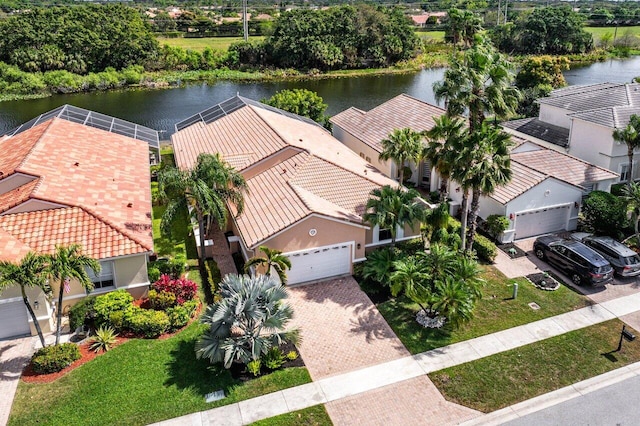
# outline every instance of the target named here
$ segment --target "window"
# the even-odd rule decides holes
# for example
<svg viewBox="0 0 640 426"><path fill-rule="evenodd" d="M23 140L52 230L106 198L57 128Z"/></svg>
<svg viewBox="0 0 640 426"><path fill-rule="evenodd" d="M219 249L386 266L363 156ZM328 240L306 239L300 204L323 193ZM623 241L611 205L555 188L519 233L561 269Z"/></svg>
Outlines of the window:
<svg viewBox="0 0 640 426"><path fill-rule="evenodd" d="M380 229L379 232L379 238L378 236L379 241L389 240L392 238L391 231L388 229Z"/></svg>
<svg viewBox="0 0 640 426"><path fill-rule="evenodd" d="M422 163L422 180L423 184L426 184L430 182L431 172L431 166L430 162L426 161Z"/></svg>
<svg viewBox="0 0 640 426"><path fill-rule="evenodd" d="M621 164L620 167L620 180L621 182L625 182L629 180L630 179L629 170L629 163L625 163L627 164Z"/></svg>
<svg viewBox="0 0 640 426"><path fill-rule="evenodd" d="M365 154L361 152L360 151L359 156L364 159L365 158Z"/></svg>
<svg viewBox="0 0 640 426"><path fill-rule="evenodd" d="M105 261L101 262L100 261L101 269L100 275L96 276L90 268L87 269L87 273L90 279L93 283L95 289L102 289L111 287L115 287L114 286L113 261Z"/></svg>
<svg viewBox="0 0 640 426"><path fill-rule="evenodd" d="M584 187L583 192L584 195L588 194L594 190L595 188L595 184L593 183L589 183L587 184L583 184L582 186Z"/></svg>
<svg viewBox="0 0 640 426"><path fill-rule="evenodd" d="M367 156L366 158L365 158L367 162L371 163L371 158Z"/></svg>

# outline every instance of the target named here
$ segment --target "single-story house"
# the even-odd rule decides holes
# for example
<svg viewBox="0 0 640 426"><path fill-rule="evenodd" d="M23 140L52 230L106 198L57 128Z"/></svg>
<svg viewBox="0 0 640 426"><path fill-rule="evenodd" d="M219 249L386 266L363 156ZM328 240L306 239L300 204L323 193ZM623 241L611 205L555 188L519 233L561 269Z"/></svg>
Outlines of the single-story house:
<svg viewBox="0 0 640 426"><path fill-rule="evenodd" d="M240 251L246 260L261 253L258 248L263 245L283 252L292 261L292 267L288 273L288 282L292 284L313 281L351 273L353 263L365 260L365 249L390 242L389 232L364 224L362 218L371 190L387 185L397 186L396 182L388 178L374 167L338 141L324 128L310 119L298 116L240 96L236 96L177 124L172 139L177 167L188 169L195 164L200 153L218 153L245 177L249 190L245 197L245 212L236 218L232 207L228 233L232 251ZM398 229L398 240L406 239L419 234L419 230Z"/></svg>
<svg viewBox="0 0 640 426"><path fill-rule="evenodd" d="M613 131L628 126L631 115L636 114L640 115L640 83L602 83L584 86L573 86L555 90L547 97L539 99L540 111L538 117L515 120L503 123L505 131L536 142L551 149L566 153L619 174L619 182L640 179L640 167L637 166L638 150L634 154L633 176L629 176L629 163L626 144L613 141Z"/></svg>
<svg viewBox="0 0 640 426"><path fill-rule="evenodd" d="M417 132L427 131L435 126L434 119L446 113L444 109L420 100L405 94L401 94L368 111L365 111L352 107L333 116L329 121L333 124L332 135L361 157L388 176L398 180L399 173L395 161L379 161L379 156L383 149L381 142L397 129L410 128ZM428 162L421 162L417 165L412 163L408 164L412 171L411 177L407 180L428 190L437 190L437 175Z"/></svg>
<svg viewBox="0 0 640 426"><path fill-rule="evenodd" d="M149 159L149 148L158 149L158 134L153 130L101 114L66 105L39 116L0 137L0 150L4 153L0 158L0 259L18 263L28 251L44 254L53 254L57 245L80 244L85 254L99 260L102 270L98 277L89 272L95 288L92 295L123 288L140 297L150 285L147 274L147 255L153 251ZM0 295L0 338L36 332L21 296L20 288L16 286L4 290ZM53 330L54 309L62 309L65 314L72 305L88 294L79 284L73 280L60 308L39 289L29 289L28 297L44 332ZM59 282L51 282L54 292L59 288Z"/></svg>
<svg viewBox="0 0 640 426"><path fill-rule="evenodd" d="M512 179L507 185L497 188L493 194L481 197L479 215L484 220L490 215L502 215L510 219L510 225L501 238L502 242L510 242L516 239L520 239L557 231L576 229L578 216L583 197L592 190L608 191L612 183L617 180L618 175L608 170L563 153L547 148L533 142L513 137L516 144L511 153L511 161ZM454 203L459 206L462 196L461 188L454 182L450 182L450 195Z"/></svg>

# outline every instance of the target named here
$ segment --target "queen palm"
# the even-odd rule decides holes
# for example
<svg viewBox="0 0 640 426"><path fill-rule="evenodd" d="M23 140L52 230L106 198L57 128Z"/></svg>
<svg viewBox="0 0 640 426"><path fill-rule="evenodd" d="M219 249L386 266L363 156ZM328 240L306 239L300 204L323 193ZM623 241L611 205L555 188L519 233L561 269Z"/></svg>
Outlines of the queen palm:
<svg viewBox="0 0 640 426"><path fill-rule="evenodd" d="M455 162L457 154L464 145L464 141L466 137L465 124L461 118L443 115L434 119L435 124L434 127L425 133L428 139L427 143L423 149L422 158L428 160L438 173L440 177L440 202L445 201L447 197L448 185L452 169L456 166Z"/></svg>
<svg viewBox="0 0 640 426"><path fill-rule="evenodd" d="M288 257L284 256L281 251L275 249L271 249L265 246L260 246L259 249L265 256L257 256L253 257L246 262L244 270L247 274L252 266L259 266L264 267L266 271L264 275L269 277L272 269L276 271L280 280L284 284L286 284L287 278L286 271L291 268L291 262Z"/></svg>
<svg viewBox="0 0 640 426"><path fill-rule="evenodd" d="M397 229L406 225L413 226L424 219L424 206L418 201L419 197L419 193L413 189L405 190L401 188L394 188L387 185L380 188L374 189L370 194L371 196L368 201L365 208L366 212L363 216L363 220L374 226L379 226L380 229L388 229L391 234L391 246L395 246L397 235Z"/></svg>
<svg viewBox="0 0 640 426"><path fill-rule="evenodd" d="M192 169L186 170L175 168L167 168L161 171L158 178L158 195L161 200L168 202L167 207L162 216L161 225L161 232L168 236L171 232L171 227L183 210L190 207L190 213L198 222L200 244L199 267L203 282L206 282L205 259L205 234L215 222L223 230L227 225L227 203L234 206L238 216L243 212L244 204L244 195L248 189L244 177L232 167L225 163L219 154L212 155L203 153L198 156L196 164Z"/></svg>
<svg viewBox="0 0 640 426"><path fill-rule="evenodd" d="M59 345L63 305L63 295L65 291L65 281L70 280L78 281L86 290L91 291L93 288L93 284L86 270L89 269L96 275L100 274L101 267L99 262L95 259L83 254L81 246L77 244L73 244L68 246L57 246L54 253L46 256L47 267L46 268L46 273L59 282L57 308L56 335L55 344Z"/></svg>
<svg viewBox="0 0 640 426"><path fill-rule="evenodd" d="M26 293L26 288L39 288L46 294L50 293L51 289L48 283L46 272L46 258L33 252L28 252L18 264L6 261L0 261L0 290L15 285L20 287L23 301L31 317L41 343L43 348L45 344L44 336L36 315L32 308Z"/></svg>
<svg viewBox="0 0 640 426"><path fill-rule="evenodd" d="M629 175L628 184L628 188L633 180L633 162L634 150L640 147L640 116L635 114L630 117L629 124L625 127L620 129L616 128L613 132L613 138L616 142L625 143L627 147L627 154L629 162L629 167L628 171Z"/></svg>
<svg viewBox="0 0 640 426"><path fill-rule="evenodd" d="M395 162L399 173L399 183L404 184L404 165L406 161L411 160L417 163L420 159L423 149L423 136L421 132L416 132L409 128L395 129L387 138L381 141L382 151L379 156L379 159L384 161L391 160Z"/></svg>

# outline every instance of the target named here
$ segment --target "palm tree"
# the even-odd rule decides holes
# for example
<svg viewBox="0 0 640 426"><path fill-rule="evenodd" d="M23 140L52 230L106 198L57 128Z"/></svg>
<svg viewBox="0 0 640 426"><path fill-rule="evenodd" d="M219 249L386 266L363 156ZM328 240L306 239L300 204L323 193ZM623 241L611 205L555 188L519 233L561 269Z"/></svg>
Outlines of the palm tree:
<svg viewBox="0 0 640 426"><path fill-rule="evenodd" d="M428 281L430 277L426 269L424 260L416 256L409 256L394 262L394 272L390 275L391 287L391 293L395 298L399 293L404 292L409 298L413 300L415 295L428 287ZM420 307L425 309L425 305Z"/></svg>
<svg viewBox="0 0 640 426"><path fill-rule="evenodd" d="M461 158L470 163L464 176L465 186L469 186L472 190L471 209L469 213L469 226L466 245L468 251L472 250L477 228L477 216L481 195L492 195L497 187L505 185L511 180L510 157L510 149L512 142L509 134L504 132L500 129L484 122L478 130L470 135L470 142L465 150L461 151Z"/></svg>
<svg viewBox="0 0 640 426"><path fill-rule="evenodd" d="M87 272L87 268L91 269L94 275L99 275L101 268L100 264L97 260L83 254L81 246L77 244L73 244L69 246L57 246L54 254L46 255L46 260L47 264L46 271L53 279L59 280L58 298L57 307L56 336L55 345L59 344L61 328L63 295L65 291L65 281L72 280L77 280L86 290L91 291L93 288L93 284Z"/></svg>
<svg viewBox="0 0 640 426"><path fill-rule="evenodd" d="M223 363L225 368L230 368L234 362L248 363L258 359L272 347L276 347L286 342L297 343L299 335L297 330L284 331L287 324L294 314L291 307L282 301L287 297L286 287L265 275L254 276L229 274L220 283L221 300L207 308L200 322L209 326L197 343L195 349L197 358L207 358L213 363Z"/></svg>
<svg viewBox="0 0 640 426"><path fill-rule="evenodd" d="M434 92L438 101L445 100L447 107L447 113L451 116L461 116L467 109L469 113L470 129L472 133L485 121L485 114L493 114L500 119L514 113L521 97L519 90L511 84L514 78L513 65L509 62L486 40L478 39L472 47L461 53L455 53L450 60L450 66L445 73L444 80L434 83Z"/></svg>
<svg viewBox="0 0 640 426"><path fill-rule="evenodd" d="M18 264L13 263L6 261L0 261L0 290L15 285L20 286L23 301L31 317L41 343L43 348L45 344L44 336L36 315L31 306L26 291L26 287L35 287L41 289L45 294L49 294L51 291L46 274L46 258L33 252L28 252Z"/></svg>
<svg viewBox="0 0 640 426"><path fill-rule="evenodd" d="M433 310L438 312L439 315L445 317L450 324L455 327L473 318L474 300L467 292L463 283L455 277L451 276L445 276L436 282L436 289L437 296L434 297Z"/></svg>
<svg viewBox="0 0 640 426"><path fill-rule="evenodd" d="M266 270L265 276L270 276L272 267L276 272L282 284L286 284L287 278L286 271L291 268L291 263L288 257L284 256L281 251L269 248L265 246L260 246L258 249L264 253L264 257L258 256L253 257L246 262L244 269L245 273L249 273L251 266L263 266Z"/></svg>
<svg viewBox="0 0 640 426"><path fill-rule="evenodd" d="M373 251L367 255L367 260L364 264L362 271L363 278L366 280L371 280L381 284L387 286L391 275L394 271L394 263L398 257L397 249L389 247L383 247Z"/></svg>
<svg viewBox="0 0 640 426"><path fill-rule="evenodd" d="M370 193L371 196L367 202L366 207L366 212L363 216L363 220L374 226L379 226L380 229L389 229L391 236L391 244L394 248L396 240L398 227L402 227L406 225L413 226L424 219L424 205L418 201L419 193L413 189L405 190L401 188L394 188L387 185L383 187L375 189Z"/></svg>
<svg viewBox="0 0 640 426"><path fill-rule="evenodd" d="M633 220L636 239L636 244L640 246L640 231L639 227L640 223L640 184L634 183L636 182L631 182L629 185L623 188L623 194L624 198L627 202L627 208Z"/></svg>
<svg viewBox="0 0 640 426"><path fill-rule="evenodd" d="M177 219L181 211L189 207L191 215L196 219L199 229L200 254L198 260L201 276L206 283L207 277L205 266L205 235L213 223L217 223L220 228L225 229L227 222L227 203L235 206L237 216L243 212L244 204L244 195L248 189L246 182L243 176L223 160L218 153L214 155L203 153L198 156L197 162L193 169L185 170L170 167L162 170L159 174L158 181L158 198L169 203L162 217L161 224L161 232L168 236L171 232L171 226Z"/></svg>
<svg viewBox="0 0 640 426"><path fill-rule="evenodd" d="M441 203L447 199L448 185L452 170L456 164L455 162L457 154L464 145L465 138L467 137L465 129L465 121L457 117L452 118L447 115L443 115L434 119L435 126L427 132L428 142L423 150L422 158L428 160L438 173L441 179L439 190Z"/></svg>
<svg viewBox="0 0 640 426"><path fill-rule="evenodd" d="M628 188L633 180L633 162L634 150L640 147L640 116L635 114L630 117L628 125L624 128L620 129L616 128L613 132L613 139L617 142L627 144L627 154L629 162L628 174L629 172Z"/></svg>
<svg viewBox="0 0 640 426"><path fill-rule="evenodd" d="M423 137L422 133L414 131L408 128L394 130L386 139L380 141L383 149L379 156L379 159L385 161L390 159L395 162L399 173L399 183L404 184L404 165L406 161L411 160L417 163L422 155L423 147L422 141Z"/></svg>

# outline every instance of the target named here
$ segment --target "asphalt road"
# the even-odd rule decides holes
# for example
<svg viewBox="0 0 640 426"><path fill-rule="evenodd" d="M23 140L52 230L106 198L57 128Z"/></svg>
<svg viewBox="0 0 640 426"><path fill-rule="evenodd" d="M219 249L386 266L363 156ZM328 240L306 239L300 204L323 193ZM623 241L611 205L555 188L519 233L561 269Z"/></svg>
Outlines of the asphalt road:
<svg viewBox="0 0 640 426"><path fill-rule="evenodd" d="M598 426L633 426L640 425L640 376L636 376L618 383L539 411L504 424L511 426L546 426L550 425L567 426L571 425Z"/></svg>

